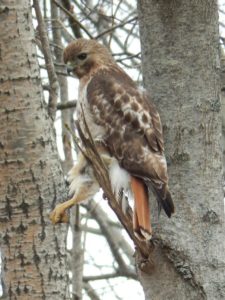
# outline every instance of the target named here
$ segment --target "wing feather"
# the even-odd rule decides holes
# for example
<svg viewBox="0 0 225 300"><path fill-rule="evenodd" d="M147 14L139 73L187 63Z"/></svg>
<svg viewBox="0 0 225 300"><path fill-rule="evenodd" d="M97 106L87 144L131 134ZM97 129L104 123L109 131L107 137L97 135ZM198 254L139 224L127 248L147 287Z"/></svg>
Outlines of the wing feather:
<svg viewBox="0 0 225 300"><path fill-rule="evenodd" d="M134 82L120 69L116 67L115 68L98 72L89 83L87 89L87 98L96 123L106 129L106 135L104 139L111 152L118 160L121 166L133 175L141 178L152 188L156 195L160 206L162 206L169 218L174 211L174 207L168 187L168 178L166 161L164 155L164 146L162 132L162 127L159 115L156 109L145 94L139 91Z"/></svg>
<svg viewBox="0 0 225 300"><path fill-rule="evenodd" d="M119 68L112 69L99 71L89 83L87 89L87 97L91 108L95 116L96 123L105 127L109 133L113 131L132 131L145 137L149 147L156 152L163 152L164 148L161 123L159 115L155 107L144 93L140 92L134 82Z"/></svg>

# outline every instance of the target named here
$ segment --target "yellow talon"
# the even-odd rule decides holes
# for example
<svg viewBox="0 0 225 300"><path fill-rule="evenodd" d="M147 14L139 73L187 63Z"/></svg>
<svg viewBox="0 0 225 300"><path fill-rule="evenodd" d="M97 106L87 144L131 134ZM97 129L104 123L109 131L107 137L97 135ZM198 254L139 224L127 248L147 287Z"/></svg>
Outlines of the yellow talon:
<svg viewBox="0 0 225 300"><path fill-rule="evenodd" d="M66 210L70 208L74 205L76 204L76 202L75 198L71 198L73 199L68 200L65 202L57 205L53 211L51 212L49 217L53 224L62 223L68 223L69 219L68 215L66 214Z"/></svg>
<svg viewBox="0 0 225 300"><path fill-rule="evenodd" d="M62 223L68 223L69 219L69 218L65 211L65 207L64 203L57 205L53 211L51 212L49 217L51 221L53 224Z"/></svg>

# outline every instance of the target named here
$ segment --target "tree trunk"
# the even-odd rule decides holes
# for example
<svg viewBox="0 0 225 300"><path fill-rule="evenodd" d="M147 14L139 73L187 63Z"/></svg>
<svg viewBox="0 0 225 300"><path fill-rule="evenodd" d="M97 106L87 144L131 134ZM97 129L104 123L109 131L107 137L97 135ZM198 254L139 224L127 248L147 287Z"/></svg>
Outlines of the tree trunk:
<svg viewBox="0 0 225 300"><path fill-rule="evenodd" d="M163 124L167 158L170 178L170 186L176 207L176 214L169 221L162 213L157 225L154 230L157 243L153 258L155 262L155 268L150 275L139 273L146 295L146 299L189 299L225 299L225 287L224 283L225 273L224 216L222 182L222 170L221 127L219 73L218 20L217 1L153 0L139 0L138 5L142 51L144 82L159 110Z"/></svg>
<svg viewBox="0 0 225 300"><path fill-rule="evenodd" d="M29 0L2 0L0 6L0 116L0 161L1 165L0 180L0 207L2 268L3 272L2 277L5 299L40 299L57 300L66 299L67 277L65 260L66 256L65 245L65 226L57 227L57 233L48 218L49 211L56 205L56 199L64 200L66 196L63 176L57 153L54 133L48 116L43 98L35 47L30 2Z"/></svg>

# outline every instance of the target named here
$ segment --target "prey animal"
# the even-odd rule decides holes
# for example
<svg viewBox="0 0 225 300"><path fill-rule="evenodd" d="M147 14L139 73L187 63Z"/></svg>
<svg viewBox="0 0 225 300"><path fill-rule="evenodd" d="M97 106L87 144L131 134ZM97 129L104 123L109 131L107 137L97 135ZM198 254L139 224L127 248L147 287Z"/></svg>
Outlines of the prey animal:
<svg viewBox="0 0 225 300"><path fill-rule="evenodd" d="M160 117L155 107L144 91L140 90L132 79L119 67L108 49L96 41L81 38L68 45L64 51L64 60L69 71L76 75L79 80L79 95L77 105L77 118L83 131L85 132L83 113L93 139L97 146L99 153L106 165L111 183L116 198L121 190L130 191L134 198L133 219L133 229L137 237L142 240L149 240L152 236L152 228L150 220L150 208L149 201L150 189L156 196L159 206L163 208L169 218L174 211L174 204L168 186L167 164L164 154L164 145ZM76 164L69 173L71 199L56 206L50 217L53 223L65 222L65 210L76 204L93 197L99 189L99 185L95 177L91 166L82 153L80 153Z"/></svg>

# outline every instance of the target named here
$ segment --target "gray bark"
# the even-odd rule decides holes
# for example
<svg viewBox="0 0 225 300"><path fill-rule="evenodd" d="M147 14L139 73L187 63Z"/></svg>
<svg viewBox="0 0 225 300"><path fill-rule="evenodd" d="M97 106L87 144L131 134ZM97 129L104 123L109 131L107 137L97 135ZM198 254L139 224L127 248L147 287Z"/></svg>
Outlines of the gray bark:
<svg viewBox="0 0 225 300"><path fill-rule="evenodd" d="M223 158L223 185L225 186L224 182L225 178L225 54L223 49L221 47L220 52L221 56L220 54L221 71L220 75L221 83L221 103L222 121L222 140Z"/></svg>
<svg viewBox="0 0 225 300"><path fill-rule="evenodd" d="M163 125L170 179L170 186L176 207L176 215L169 221L162 213L155 229L155 236L158 242L153 255L155 266L150 275L139 273L146 295L146 299L216 299L225 299L225 264L224 215L222 181L221 116L219 72L218 24L217 1L187 1L139 0L138 5L142 51L142 62L145 86L149 91L160 112Z"/></svg>
<svg viewBox="0 0 225 300"><path fill-rule="evenodd" d="M51 299L58 300L66 299L67 277L65 259L66 255L65 246L65 226L57 226L57 233L50 223L48 216L49 212L56 204L56 199L62 199L66 198L63 175L57 154L54 132L48 116L43 98L35 47L30 1L26 0L2 0L0 4L0 122L0 162L1 166L0 179L0 201L1 251L3 262L2 271L2 277L5 299Z"/></svg>

